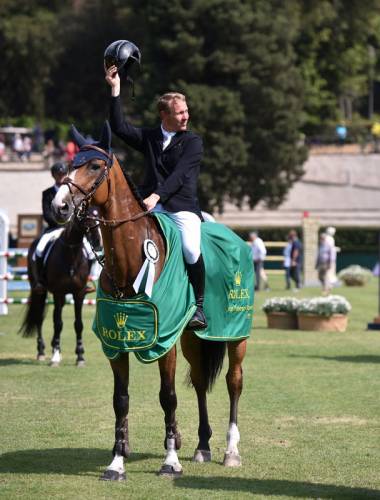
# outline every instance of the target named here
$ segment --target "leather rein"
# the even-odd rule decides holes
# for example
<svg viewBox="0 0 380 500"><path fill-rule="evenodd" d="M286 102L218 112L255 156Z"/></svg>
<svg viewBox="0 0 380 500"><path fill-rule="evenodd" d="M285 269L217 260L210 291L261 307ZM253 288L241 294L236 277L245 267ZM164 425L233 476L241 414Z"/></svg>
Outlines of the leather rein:
<svg viewBox="0 0 380 500"><path fill-rule="evenodd" d="M105 179L107 180L108 192L110 192L110 185L111 181L109 175L110 170L113 165L114 159L113 155L102 149L94 145L86 145L81 148L81 150L92 149L101 152L108 160L101 173L87 192L74 182L70 177L66 177L61 184L68 186L74 207L74 212L79 221L85 219L94 221L106 226L114 227L124 223L133 222L151 213L147 210L140 212L131 217L123 219L105 219L102 217L89 216L87 213L88 206L94 194ZM84 195L84 197L77 206L75 205L71 186L74 187ZM80 168L82 165L77 168Z"/></svg>

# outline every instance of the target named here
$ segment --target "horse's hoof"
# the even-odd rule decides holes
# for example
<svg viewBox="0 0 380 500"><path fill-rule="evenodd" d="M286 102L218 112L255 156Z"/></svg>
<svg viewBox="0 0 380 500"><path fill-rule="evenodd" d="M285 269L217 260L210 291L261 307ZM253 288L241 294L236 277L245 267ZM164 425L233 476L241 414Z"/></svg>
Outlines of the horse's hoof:
<svg viewBox="0 0 380 500"><path fill-rule="evenodd" d="M226 467L237 467L241 466L241 459L240 455L236 453L226 452L224 456L223 465Z"/></svg>
<svg viewBox="0 0 380 500"><path fill-rule="evenodd" d="M44 354L38 354L37 357L37 361L41 361L39 362L45 361L46 358Z"/></svg>
<svg viewBox="0 0 380 500"><path fill-rule="evenodd" d="M167 464L163 464L158 474L158 475L173 478L181 476L183 472L180 464L171 465Z"/></svg>
<svg viewBox="0 0 380 500"><path fill-rule="evenodd" d="M202 463L211 461L211 451L209 450L204 450L196 449L194 453L193 460L193 462Z"/></svg>
<svg viewBox="0 0 380 500"><path fill-rule="evenodd" d="M76 362L76 366L79 368L85 367L85 360L80 360Z"/></svg>
<svg viewBox="0 0 380 500"><path fill-rule="evenodd" d="M111 469L107 469L100 478L100 480L107 481L125 481L126 479L126 475L124 471L122 472L116 471Z"/></svg>
<svg viewBox="0 0 380 500"><path fill-rule="evenodd" d="M60 366L60 363L58 362L50 362L50 367L55 368L56 368Z"/></svg>

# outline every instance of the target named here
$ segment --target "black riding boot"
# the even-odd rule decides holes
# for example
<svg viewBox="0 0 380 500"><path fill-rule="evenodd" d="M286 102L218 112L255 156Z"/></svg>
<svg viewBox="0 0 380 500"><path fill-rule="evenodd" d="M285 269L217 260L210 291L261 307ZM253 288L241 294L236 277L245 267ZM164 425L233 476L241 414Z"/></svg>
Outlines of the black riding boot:
<svg viewBox="0 0 380 500"><path fill-rule="evenodd" d="M34 287L35 292L44 293L46 290L46 283L44 266L43 261L43 257L40 257L36 256L35 259L35 273L36 281Z"/></svg>
<svg viewBox="0 0 380 500"><path fill-rule="evenodd" d="M203 329L207 328L207 321L203 309L204 296L205 284L205 268L203 258L201 254L197 262L193 264L186 264L189 280L193 288L195 296L196 304L197 308L192 318L187 326L190 329Z"/></svg>

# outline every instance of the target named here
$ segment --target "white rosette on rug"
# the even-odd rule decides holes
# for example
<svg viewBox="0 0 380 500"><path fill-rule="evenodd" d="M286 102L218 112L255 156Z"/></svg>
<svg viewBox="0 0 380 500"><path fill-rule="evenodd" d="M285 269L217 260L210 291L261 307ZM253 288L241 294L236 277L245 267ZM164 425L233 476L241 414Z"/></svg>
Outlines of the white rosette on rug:
<svg viewBox="0 0 380 500"><path fill-rule="evenodd" d="M138 274L134 283L133 284L133 288L137 294L140 290L140 286L146 275L145 289L144 292L149 297L153 296L152 295L153 286L155 274L155 265L159 258L159 251L155 242L147 238L144 242L143 247L146 258Z"/></svg>

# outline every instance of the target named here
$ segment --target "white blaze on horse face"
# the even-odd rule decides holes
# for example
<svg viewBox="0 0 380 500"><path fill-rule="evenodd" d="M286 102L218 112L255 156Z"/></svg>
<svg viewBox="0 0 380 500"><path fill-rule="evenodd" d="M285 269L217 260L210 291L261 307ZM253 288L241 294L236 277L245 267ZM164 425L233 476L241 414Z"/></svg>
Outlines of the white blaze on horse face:
<svg viewBox="0 0 380 500"><path fill-rule="evenodd" d="M68 186L66 185L62 185L58 190L52 202L52 204L55 210L59 210L62 207L70 200L70 191Z"/></svg>

